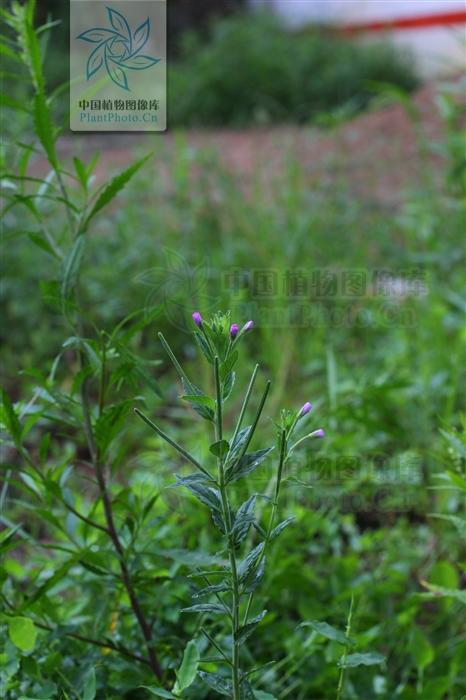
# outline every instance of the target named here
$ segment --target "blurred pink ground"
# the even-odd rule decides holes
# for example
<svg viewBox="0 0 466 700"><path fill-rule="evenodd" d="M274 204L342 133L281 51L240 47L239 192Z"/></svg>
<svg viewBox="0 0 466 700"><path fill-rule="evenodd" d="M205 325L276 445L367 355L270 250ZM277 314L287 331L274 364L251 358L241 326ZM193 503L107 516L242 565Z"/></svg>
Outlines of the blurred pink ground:
<svg viewBox="0 0 466 700"><path fill-rule="evenodd" d="M406 190L420 185L427 170L434 178L441 162L431 147L445 138L436 98L439 91L439 85L427 84L414 97L413 104L419 115L419 123L417 128L399 103L375 108L332 130L321 130L314 127L282 126L235 130L192 130L183 132L182 140L193 150L206 150L216 155L224 169L236 176L247 191L254 177L274 178L279 177L290 157L298 159L309 179L310 187L316 180L328 182L347 181L355 193L385 205L400 203ZM105 175L129 165L137 154L142 154L150 150L156 153L153 167L170 179L171 159L176 149L175 134L169 131L163 134L88 133L64 136L59 144L63 155L78 155L85 159L97 150L102 152L96 173L99 182ZM34 164L35 173L45 174L45 163L39 161Z"/></svg>

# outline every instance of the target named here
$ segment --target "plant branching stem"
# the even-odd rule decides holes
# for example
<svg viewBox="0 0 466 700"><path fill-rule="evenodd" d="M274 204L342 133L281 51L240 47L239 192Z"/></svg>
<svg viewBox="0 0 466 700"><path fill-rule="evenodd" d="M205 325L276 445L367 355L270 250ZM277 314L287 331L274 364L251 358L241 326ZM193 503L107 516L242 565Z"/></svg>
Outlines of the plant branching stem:
<svg viewBox="0 0 466 700"><path fill-rule="evenodd" d="M282 430L280 438L280 451L277 473L274 498L263 548L257 566L258 568L266 554L266 550L269 544L271 535L273 529L278 503L283 467L286 460L286 454L287 434L285 430ZM248 618L254 595L253 591L249 594L243 621L243 625L247 624Z"/></svg>
<svg viewBox="0 0 466 700"><path fill-rule="evenodd" d="M231 673L233 700L240 700L241 696L240 675L240 661L239 657L240 645L238 638L240 623L240 587L238 575L234 539L231 532L232 528L231 515L225 479L224 464L224 456L218 456L218 476L226 538L231 575L232 613L231 617L232 623L232 640ZM222 406L223 402L222 391L219 368L219 358L215 357L214 366L216 394L216 441L222 440L223 432Z"/></svg>
<svg viewBox="0 0 466 700"><path fill-rule="evenodd" d="M143 612L131 578L125 558L125 552L120 540L114 521L112 504L105 477L105 468L100 462L98 452L93 433L90 408L87 390L87 383L84 379L81 388L81 394L85 434L98 485L100 495L103 505L108 534L117 554L123 584L127 592L132 609L140 627L146 645L149 666L160 681L163 675L153 644L151 627ZM81 362L85 361L81 352Z"/></svg>
<svg viewBox="0 0 466 700"><path fill-rule="evenodd" d="M76 633L72 632L64 632L65 636L105 649L116 651L126 657L137 661L146 665L150 665L148 659L132 652L122 645L115 644L109 640L100 640ZM38 622L34 620L34 625L39 628L52 632L56 629L46 624Z"/></svg>
<svg viewBox="0 0 466 700"><path fill-rule="evenodd" d="M135 408L134 410L136 414L160 436L194 466L207 476L210 480L214 481L214 479L210 473L188 452L159 428L155 423L142 413L139 409Z"/></svg>
<svg viewBox="0 0 466 700"><path fill-rule="evenodd" d="M259 368L257 363L252 374L244 400L242 406L235 429L231 442L232 445L234 445L239 432L241 428L244 417L255 382Z"/></svg>
<svg viewBox="0 0 466 700"><path fill-rule="evenodd" d="M342 658L342 665L340 671L339 680L337 690L336 700L341 700L343 691L345 672L346 668L345 665L348 654L348 648L349 647L345 646ZM354 597L352 594L345 632L347 638L351 633L352 618L353 612Z"/></svg>

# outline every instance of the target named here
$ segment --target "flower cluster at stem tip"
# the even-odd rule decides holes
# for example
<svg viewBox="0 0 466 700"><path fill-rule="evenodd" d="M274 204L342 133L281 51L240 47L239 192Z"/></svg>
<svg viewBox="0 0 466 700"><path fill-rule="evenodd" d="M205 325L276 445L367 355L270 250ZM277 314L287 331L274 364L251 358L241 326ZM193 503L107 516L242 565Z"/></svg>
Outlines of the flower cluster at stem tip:
<svg viewBox="0 0 466 700"><path fill-rule="evenodd" d="M226 359L236 343L245 334L252 330L255 322L248 320L240 330L238 323L230 323L230 315L218 313L209 322L205 321L199 311L194 311L192 315L193 322L200 332L194 332L204 354L212 362L216 353L221 359ZM298 412L283 410L281 414L281 419L277 426L279 433L285 430L287 437L290 436L299 420L308 414L314 408L310 402L305 402ZM320 428L310 433L305 437L320 438L325 437L325 431Z"/></svg>

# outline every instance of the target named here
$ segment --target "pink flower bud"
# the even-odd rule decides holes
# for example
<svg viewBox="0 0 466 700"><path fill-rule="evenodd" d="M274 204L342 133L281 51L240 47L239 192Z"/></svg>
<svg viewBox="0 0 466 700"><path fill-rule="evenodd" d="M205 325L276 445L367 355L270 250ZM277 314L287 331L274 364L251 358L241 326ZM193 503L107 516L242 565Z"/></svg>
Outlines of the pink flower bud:
<svg viewBox="0 0 466 700"><path fill-rule="evenodd" d="M309 413L312 408L312 404L310 402L306 402L302 407L299 413L299 419L308 413Z"/></svg>
<svg viewBox="0 0 466 700"><path fill-rule="evenodd" d="M197 311L192 314L192 318L194 322L197 327L201 327L202 325L202 317L200 313L200 312Z"/></svg>

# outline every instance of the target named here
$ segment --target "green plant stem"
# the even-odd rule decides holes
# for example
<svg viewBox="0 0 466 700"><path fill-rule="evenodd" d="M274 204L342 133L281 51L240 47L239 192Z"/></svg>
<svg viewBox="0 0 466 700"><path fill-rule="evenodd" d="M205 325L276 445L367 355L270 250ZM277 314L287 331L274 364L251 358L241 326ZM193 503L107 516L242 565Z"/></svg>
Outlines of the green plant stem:
<svg viewBox="0 0 466 700"><path fill-rule="evenodd" d="M117 554L122 580L130 601L131 607L140 627L146 646L149 664L156 677L161 680L163 676L162 670L152 642L152 629L144 614L134 587L125 558L125 552L117 531L114 520L111 498L107 486L104 467L100 461L92 427L91 411L87 391L87 383L84 379L81 388L81 397L83 413L85 435L96 477L100 495L103 504L106 523L109 537ZM81 363L85 362L84 354L79 352Z"/></svg>
<svg viewBox="0 0 466 700"><path fill-rule="evenodd" d="M344 682L345 672L345 665L348 654L348 648L349 647L345 646L342 658L342 665L340 671L339 680L337 690L336 700L341 700L342 696ZM351 633L352 616L353 612L354 597L352 594L345 632L347 638Z"/></svg>
<svg viewBox="0 0 466 700"><path fill-rule="evenodd" d="M114 520L111 499L107 488L103 465L96 461L94 465L99 489L103 504L109 535L117 554L123 583L128 595L133 611L141 629L146 645L148 656L149 664L156 677L161 681L163 674L152 641L152 633L151 626L146 619L135 590L133 584L125 558L125 552L117 531Z"/></svg>
<svg viewBox="0 0 466 700"><path fill-rule="evenodd" d="M264 407L271 385L271 381L267 380L265 388L259 405L249 433L247 438L238 457L238 462L242 459L246 453L250 443L253 437L258 423Z"/></svg>
<svg viewBox="0 0 466 700"><path fill-rule="evenodd" d="M188 452L184 448L171 438L146 416L139 409L135 408L134 410L136 414L160 436L194 466L207 476L210 480L215 481L212 475Z"/></svg>
<svg viewBox="0 0 466 700"><path fill-rule="evenodd" d="M251 377L245 397L242 406L231 442L231 446L235 443L236 439L241 428L244 417L250 398L255 382L259 368L259 364L256 364Z"/></svg>
<svg viewBox="0 0 466 700"><path fill-rule="evenodd" d="M225 480L224 463L224 456L219 456L218 461L218 476L227 545L231 574L232 612L232 641L231 672L233 700L241 700L240 677L240 661L239 657L240 645L238 638L238 633L240 625L240 593L234 539L231 533L232 525L230 508ZM216 413L216 441L222 440L223 430L222 407L222 388L219 369L219 359L215 356L214 366L217 408Z"/></svg>
<svg viewBox="0 0 466 700"><path fill-rule="evenodd" d="M274 498L271 511L263 549L257 564L258 569L266 553L266 550L269 544L271 535L273 529L276 513L278 506L278 500L280 489L283 467L286 460L286 454L287 434L285 430L282 430L280 438L280 451L279 462L277 472L275 491ZM249 595L243 621L243 626L247 623L250 610L253 600L254 594L253 590Z"/></svg>
<svg viewBox="0 0 466 700"><path fill-rule="evenodd" d="M173 365L176 370L181 378L188 382L189 382L188 378L186 374L179 363L174 354L165 338L161 332L159 332L158 336Z"/></svg>

